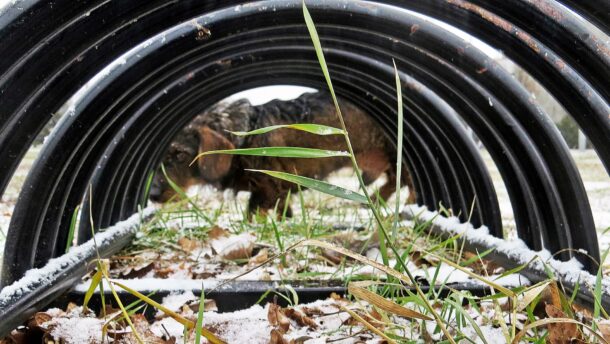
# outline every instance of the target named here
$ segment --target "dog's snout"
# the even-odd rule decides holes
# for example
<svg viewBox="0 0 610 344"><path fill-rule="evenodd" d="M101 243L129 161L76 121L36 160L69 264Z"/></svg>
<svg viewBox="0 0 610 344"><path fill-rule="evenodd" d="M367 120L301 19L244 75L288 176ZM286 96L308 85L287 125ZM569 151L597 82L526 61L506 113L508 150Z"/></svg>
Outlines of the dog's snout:
<svg viewBox="0 0 610 344"><path fill-rule="evenodd" d="M156 186L152 186L149 191L149 197L152 201L156 202L160 202L161 200L162 193L160 188Z"/></svg>

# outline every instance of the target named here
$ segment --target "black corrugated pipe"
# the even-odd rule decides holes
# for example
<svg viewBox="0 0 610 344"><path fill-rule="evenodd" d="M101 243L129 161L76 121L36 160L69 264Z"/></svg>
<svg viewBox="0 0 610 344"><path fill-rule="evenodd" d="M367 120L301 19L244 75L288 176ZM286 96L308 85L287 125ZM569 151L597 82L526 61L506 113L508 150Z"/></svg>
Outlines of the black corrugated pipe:
<svg viewBox="0 0 610 344"><path fill-rule="evenodd" d="M84 0L28 0L0 8L0 171L0 192L4 189L32 141L51 116L89 80L100 73L90 87L82 91L45 144L26 181L10 224L1 280L3 286L65 251L70 216L91 188L95 202L90 210L99 229L128 217L142 204L146 177L157 166L171 137L198 112L227 96L252 87L282 83L325 88L302 18L301 0L238 1ZM515 216L518 234L532 249L583 250L599 261L596 231L584 186L566 145L546 113L514 78L483 51L425 15L460 28L499 50L536 78L566 109L590 139L609 172L610 166L609 44L600 32L582 24L578 16L557 1L496 0L492 1L435 0L331 1L308 3L317 24L338 94L367 110L386 130L389 137L395 138L395 97L392 58L396 59L405 91L405 160L415 179L419 203L435 211L441 205L452 208L465 222L474 201L473 225L487 225L495 236L503 236L497 197L486 167L459 120L469 125L490 153L506 184ZM585 3L574 8L594 26L608 16ZM583 255L577 255L588 271L595 272L599 266ZM82 221L79 240L89 237L88 221Z"/></svg>

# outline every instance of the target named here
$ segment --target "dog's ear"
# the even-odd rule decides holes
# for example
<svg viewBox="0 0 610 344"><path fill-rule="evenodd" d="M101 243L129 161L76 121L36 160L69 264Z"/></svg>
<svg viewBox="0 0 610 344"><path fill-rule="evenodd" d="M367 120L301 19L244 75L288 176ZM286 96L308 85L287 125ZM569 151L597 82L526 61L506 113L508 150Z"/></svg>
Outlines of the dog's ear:
<svg viewBox="0 0 610 344"><path fill-rule="evenodd" d="M231 165L233 156L226 154L215 154L213 155L207 155L202 157L198 160L199 168L202 177L206 182L211 183L217 182L229 172ZM229 140L217 132L204 125L199 131L200 138L199 153L215 150L235 149L235 146Z"/></svg>

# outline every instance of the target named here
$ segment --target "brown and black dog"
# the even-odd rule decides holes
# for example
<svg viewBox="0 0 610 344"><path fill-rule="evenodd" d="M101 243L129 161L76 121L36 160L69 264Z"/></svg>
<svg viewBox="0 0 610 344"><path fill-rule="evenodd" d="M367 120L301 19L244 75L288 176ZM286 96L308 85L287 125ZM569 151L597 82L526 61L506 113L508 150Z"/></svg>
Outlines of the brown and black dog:
<svg viewBox="0 0 610 344"><path fill-rule="evenodd" d="M343 135L320 136L290 129L281 129L260 135L243 137L232 135L227 131L247 131L272 125L302 123L312 123L336 127L341 127L330 95L318 92L304 94L294 100L286 101L274 100L259 106L252 106L245 98L231 103L219 103L198 116L182 130L170 145L163 161L168 177L182 189L199 184L210 184L220 189L232 188L235 192L244 190L251 192L248 208L250 214L258 211L265 212L276 207L284 209L288 191L297 189L294 184L276 179L259 173L249 172L244 169L265 169L293 173L310 178L323 179L332 172L352 164L347 157L308 159L223 155L211 155L200 158L195 165L189 166L190 162L200 153L212 150L280 146L301 147L347 151ZM396 175L395 171L396 151L394 145L388 140L380 126L360 109L345 100L341 100L342 111L356 158L366 184L372 183L384 172L387 176L387 182L379 189L379 195L386 200L395 190ZM159 169L153 180L150 197L154 202L166 202L176 194ZM412 203L416 200L410 174L403 167L401 183L409 187L410 194L407 202ZM292 215L288 206L287 215Z"/></svg>

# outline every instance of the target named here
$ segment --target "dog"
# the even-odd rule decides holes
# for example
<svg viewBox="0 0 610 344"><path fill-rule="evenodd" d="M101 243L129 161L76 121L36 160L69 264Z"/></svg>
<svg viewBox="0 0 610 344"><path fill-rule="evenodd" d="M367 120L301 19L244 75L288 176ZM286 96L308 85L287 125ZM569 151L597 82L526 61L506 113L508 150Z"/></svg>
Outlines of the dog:
<svg viewBox="0 0 610 344"><path fill-rule="evenodd" d="M289 191L295 191L297 185L259 173L246 171L246 169L263 169L286 172L317 179L324 179L332 172L351 164L350 157L339 157L315 159L264 157L221 154L207 155L200 158L194 164L190 164L198 154L213 150L278 146L302 147L346 151L347 147L343 135L332 135L324 136L283 128L259 135L245 136L232 135L229 131L248 131L273 125L303 123L313 123L341 128L332 99L328 93L306 93L295 99L288 101L274 100L260 106L252 106L248 100L242 99L229 103L221 101L193 119L171 142L162 162L167 176L172 182L183 190L197 184L210 184L217 188L251 192L247 210L250 215L258 212L265 214L271 209L287 209L286 216L293 215L289 207L285 208ZM396 175L396 149L378 124L363 111L348 101L340 100L345 123L356 159L361 170L364 182L368 185L386 172L387 181L378 191L381 198L386 199L395 191ZM176 193L160 168L154 176L150 191L150 200L163 203L175 197ZM401 172L401 183L409 188L408 203L415 203L415 194L409 171L404 167Z"/></svg>

